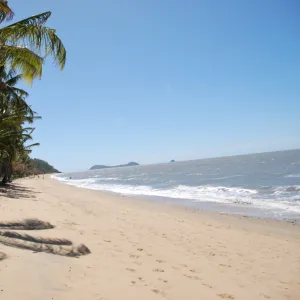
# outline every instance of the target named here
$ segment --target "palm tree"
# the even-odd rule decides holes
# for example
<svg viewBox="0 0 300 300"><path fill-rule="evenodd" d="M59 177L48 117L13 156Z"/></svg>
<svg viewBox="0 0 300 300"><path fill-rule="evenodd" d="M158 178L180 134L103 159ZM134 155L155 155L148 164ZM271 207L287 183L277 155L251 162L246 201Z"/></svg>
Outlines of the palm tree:
<svg viewBox="0 0 300 300"><path fill-rule="evenodd" d="M0 161L1 163L0 174L3 178L2 183L7 183L10 179L13 169L13 165L17 162L21 162L27 159L32 147L40 144L37 143L28 145L28 141L32 140L32 134L35 128L30 126L34 121L39 118L34 112L25 105L20 102L11 102L7 101L2 110L0 116Z"/></svg>
<svg viewBox="0 0 300 300"><path fill-rule="evenodd" d="M39 143L29 144L31 145L26 145L26 144L29 140L33 140L31 135L34 130L34 128L26 128L18 132L13 137L9 142L7 150L7 154L8 154L7 158L6 167L5 171L3 175L2 184L6 184L6 183L11 181L12 171L13 173L13 167L16 163L21 162L23 162L27 160L29 155L31 152L31 148L39 145Z"/></svg>
<svg viewBox="0 0 300 300"><path fill-rule="evenodd" d="M14 163L23 161L27 159L28 155L31 151L31 147L38 145L38 144L27 145L27 142L32 139L31 135L34 130L32 127L24 127L28 124L32 124L35 120L39 118L24 99L29 95L24 90L14 87L21 80L22 76L10 71L7 75L3 66L0 70L0 75L3 81L2 83L3 88L0 94L0 161L2 162L0 170L0 174L3 178L1 183L5 184L10 180Z"/></svg>
<svg viewBox="0 0 300 300"><path fill-rule="evenodd" d="M32 134L35 128L30 126L36 119L40 118L36 114L21 103L17 102L11 102L7 101L4 109L2 109L0 116L0 174L3 178L2 183L7 183L10 179L12 172L14 163L25 161L31 151L31 147L39 145L38 143L28 145L28 141L32 140Z"/></svg>
<svg viewBox="0 0 300 300"><path fill-rule="evenodd" d="M51 15L51 12L46 12L39 14L17 22L0 29L0 66L4 66L14 71L18 70L22 75L24 79L31 83L34 78L40 78L42 74L42 67L44 62L47 57L51 56L55 63L62 69L64 68L66 61L66 51L64 45L56 34L56 30L45 26L45 24ZM6 20L10 20L13 16L13 11L7 6L7 1L3 1L0 4L0 23ZM0 92L2 88L0 77Z"/></svg>
<svg viewBox="0 0 300 300"><path fill-rule="evenodd" d="M32 147L38 145L37 143L28 145L28 141L32 140L32 133L35 129L27 126L39 117L37 115L26 102L27 92L16 87L20 79L24 79L30 83L36 78L41 78L43 63L47 57L51 56L54 62L63 70L66 62L66 51L63 44L57 35L55 29L44 26L51 15L51 12L45 12L9 25L0 29L0 178L3 177L2 183L9 181L12 173L13 164L16 162L27 162ZM0 23L12 20L14 14L5 0L0 0Z"/></svg>
<svg viewBox="0 0 300 300"><path fill-rule="evenodd" d="M45 24L51 15L51 12L45 12L9 25L0 29L0 178L3 177L2 183L9 181L12 173L13 164L16 162L23 162L28 161L29 155L32 147L38 145L38 143L28 145L28 141L32 139L32 133L35 129L31 127L26 127L39 117L37 115L26 102L27 92L16 87L20 79L24 79L30 83L36 78L41 78L43 63L47 57L51 56L54 62L63 70L66 62L66 51L64 45L56 34L56 30L45 26ZM12 20L14 13L9 7L7 1L0 0L0 23Z"/></svg>
<svg viewBox="0 0 300 300"><path fill-rule="evenodd" d="M7 73L4 67L0 67L0 77L2 81L1 83L2 87L0 94L0 114L5 107L5 103L7 102L14 103L27 107L27 108L30 113L31 109L30 107L25 100L26 97L28 97L28 93L24 90L16 87L16 84L22 79L22 75L21 74L17 74L13 71L10 71Z"/></svg>

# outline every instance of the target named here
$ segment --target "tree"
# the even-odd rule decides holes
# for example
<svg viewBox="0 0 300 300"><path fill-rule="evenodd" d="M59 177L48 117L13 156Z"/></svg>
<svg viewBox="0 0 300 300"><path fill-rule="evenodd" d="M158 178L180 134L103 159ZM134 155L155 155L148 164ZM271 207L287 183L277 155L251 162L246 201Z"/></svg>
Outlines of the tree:
<svg viewBox="0 0 300 300"><path fill-rule="evenodd" d="M30 83L36 78L41 78L43 63L47 57L51 56L54 62L63 70L66 60L66 51L64 45L56 34L55 29L44 26L51 15L51 12L45 12L9 25L0 29L0 178L2 177L2 184L10 181L14 163L29 162L29 156L32 147L39 143L27 144L32 138L32 134L35 128L30 126L36 119L40 118L31 108L26 101L28 93L16 86L20 79L24 79ZM13 20L14 14L8 5L8 1L0 0L0 22Z"/></svg>
<svg viewBox="0 0 300 300"><path fill-rule="evenodd" d="M31 83L34 78L40 78L42 75L42 67L44 62L47 57L51 56L55 63L62 69L64 68L66 61L66 51L62 42L56 34L56 30L45 26L45 24L51 15L51 12L45 12L9 25L0 29L0 66L4 66L11 70L15 71L18 70L25 80ZM11 20L14 14L7 4L7 0L0 3L0 22L7 20ZM0 91L1 89L1 82L0 80Z"/></svg>
<svg viewBox="0 0 300 300"><path fill-rule="evenodd" d="M27 160L28 155L31 151L31 147L38 145L37 143L28 146L27 142L32 139L32 133L35 129L29 125L39 118L36 114L28 105L24 99L29 95L24 91L15 87L15 86L22 77L21 75L13 75L12 73L6 74L4 68L0 69L0 75L3 81L3 88L0 94L0 147L1 175L3 176L2 183L6 183L10 180L14 163Z"/></svg>

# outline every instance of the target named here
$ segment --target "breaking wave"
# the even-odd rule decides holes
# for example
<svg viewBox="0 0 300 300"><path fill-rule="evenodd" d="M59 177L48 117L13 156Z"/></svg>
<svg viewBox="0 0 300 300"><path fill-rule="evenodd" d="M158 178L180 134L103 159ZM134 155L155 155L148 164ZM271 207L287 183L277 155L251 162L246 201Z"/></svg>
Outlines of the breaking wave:
<svg viewBox="0 0 300 300"><path fill-rule="evenodd" d="M77 179L68 179L60 177L54 177L57 179L68 184L83 188L113 192L126 195L135 195L172 198L192 200L195 202L207 202L207 201L220 203L240 205L252 205L259 208L266 209L274 209L296 213L300 213L300 186L288 186L272 188L266 193L255 189L251 189L235 187L213 186L196 186L180 185L163 189L155 188L150 186L140 185L112 184L102 183L99 178ZM106 178L104 179L113 181L119 179L111 178Z"/></svg>

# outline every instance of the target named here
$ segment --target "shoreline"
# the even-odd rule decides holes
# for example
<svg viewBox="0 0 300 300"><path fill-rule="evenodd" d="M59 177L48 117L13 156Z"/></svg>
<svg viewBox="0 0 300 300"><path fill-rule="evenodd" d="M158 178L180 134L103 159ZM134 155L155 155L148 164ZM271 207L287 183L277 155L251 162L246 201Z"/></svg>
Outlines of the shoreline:
<svg viewBox="0 0 300 300"><path fill-rule="evenodd" d="M52 230L25 232L40 238L69 239L76 245L85 244L92 253L74 258L40 252L33 252L5 245L0 241L0 295L5 299L11 300L22 296L24 300L46 298L61 299L120 299L126 294L129 299L167 299L171 300L188 299L273 299L300 299L300 227L287 221L260 219L202 211L193 211L183 207L100 191L78 188L49 178L19 180L15 182L16 188L9 197L4 193L0 193L0 205L1 221L14 221L29 218L37 218L55 225Z"/></svg>
<svg viewBox="0 0 300 300"><path fill-rule="evenodd" d="M245 204L239 203L225 203L210 201L209 200L203 201L198 201L191 199L187 199L163 196L155 196L139 194L124 194L124 193L111 190L103 190L89 187L85 186L78 186L69 182L68 180L62 180L54 175L51 175L51 179L58 181L60 183L82 189L97 191L109 195L118 195L124 197L139 199L141 201L148 201L175 206L181 207L195 211L208 212L227 215L237 216L241 216L247 218L274 220L282 221L294 224L300 225L300 213L282 211L280 214L278 211L277 215L273 210L273 214L267 209L261 208L254 205Z"/></svg>

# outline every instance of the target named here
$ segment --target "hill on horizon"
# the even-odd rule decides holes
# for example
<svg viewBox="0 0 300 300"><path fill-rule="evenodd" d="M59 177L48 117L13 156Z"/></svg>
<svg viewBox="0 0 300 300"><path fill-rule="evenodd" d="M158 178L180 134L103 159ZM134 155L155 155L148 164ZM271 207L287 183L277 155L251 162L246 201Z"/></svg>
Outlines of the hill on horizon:
<svg viewBox="0 0 300 300"><path fill-rule="evenodd" d="M33 159L31 159L30 162L31 166L34 168L35 172L35 174L45 174L56 173L60 173L60 172L47 162L43 160L35 158Z"/></svg>
<svg viewBox="0 0 300 300"><path fill-rule="evenodd" d="M103 169L112 168L128 167L133 166L138 166L139 164L135 162L130 162L127 164L113 166L101 165L96 165L92 166L89 170Z"/></svg>

